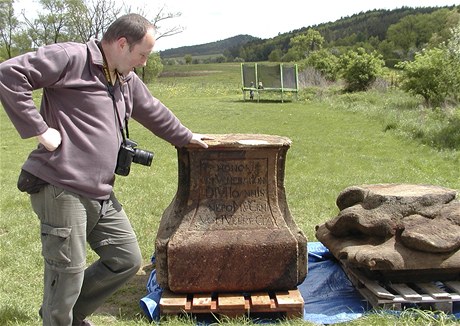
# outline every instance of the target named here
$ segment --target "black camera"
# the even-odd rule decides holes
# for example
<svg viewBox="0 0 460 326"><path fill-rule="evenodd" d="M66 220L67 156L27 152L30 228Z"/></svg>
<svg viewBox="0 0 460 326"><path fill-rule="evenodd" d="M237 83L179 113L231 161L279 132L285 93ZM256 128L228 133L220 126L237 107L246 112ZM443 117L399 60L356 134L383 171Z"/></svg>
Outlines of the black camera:
<svg viewBox="0 0 460 326"><path fill-rule="evenodd" d="M154 153L148 151L136 148L137 143L129 139L124 139L126 140L122 143L118 153L117 164L115 171L115 173L119 175L126 176L129 174L131 165L132 162L141 164L146 166L150 166L152 162Z"/></svg>

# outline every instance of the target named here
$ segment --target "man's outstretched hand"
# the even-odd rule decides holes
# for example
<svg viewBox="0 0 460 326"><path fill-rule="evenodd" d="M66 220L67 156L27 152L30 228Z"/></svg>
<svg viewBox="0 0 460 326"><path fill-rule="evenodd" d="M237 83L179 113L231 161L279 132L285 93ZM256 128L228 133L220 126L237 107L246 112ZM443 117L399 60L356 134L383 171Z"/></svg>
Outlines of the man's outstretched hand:
<svg viewBox="0 0 460 326"><path fill-rule="evenodd" d="M211 140L215 138L208 136L194 133L191 140L190 141L191 144L196 144L204 148L208 148L208 145L203 141L206 140Z"/></svg>

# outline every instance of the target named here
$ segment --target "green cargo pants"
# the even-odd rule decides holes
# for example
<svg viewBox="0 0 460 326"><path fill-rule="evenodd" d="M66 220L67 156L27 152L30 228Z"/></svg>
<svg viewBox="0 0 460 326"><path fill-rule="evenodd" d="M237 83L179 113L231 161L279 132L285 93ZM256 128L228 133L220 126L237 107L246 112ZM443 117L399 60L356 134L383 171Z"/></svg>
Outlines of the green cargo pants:
<svg viewBox="0 0 460 326"><path fill-rule="evenodd" d="M123 209L113 194L108 201L92 200L52 185L46 185L38 193L30 195L32 206L41 223L42 254L44 258L44 293L41 311L44 325L61 326L80 325L82 320L93 312L114 292L135 274L141 266L142 258L135 234ZM99 259L86 268L86 241L98 255Z"/></svg>

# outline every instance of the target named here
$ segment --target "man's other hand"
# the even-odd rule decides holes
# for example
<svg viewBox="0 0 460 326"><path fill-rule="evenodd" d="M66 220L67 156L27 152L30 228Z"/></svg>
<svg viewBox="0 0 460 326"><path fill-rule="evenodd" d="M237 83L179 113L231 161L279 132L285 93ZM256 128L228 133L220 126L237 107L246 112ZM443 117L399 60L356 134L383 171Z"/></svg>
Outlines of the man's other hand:
<svg viewBox="0 0 460 326"><path fill-rule="evenodd" d="M57 130L52 128L48 128L43 134L37 136L37 140L49 151L53 151L57 149L61 143L62 140L60 132Z"/></svg>

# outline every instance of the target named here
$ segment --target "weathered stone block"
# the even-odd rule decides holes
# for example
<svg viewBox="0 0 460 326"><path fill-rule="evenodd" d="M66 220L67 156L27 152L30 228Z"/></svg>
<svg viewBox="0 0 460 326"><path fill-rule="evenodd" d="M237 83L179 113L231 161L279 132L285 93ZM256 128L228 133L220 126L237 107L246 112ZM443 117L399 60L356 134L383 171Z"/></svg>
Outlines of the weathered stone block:
<svg viewBox="0 0 460 326"><path fill-rule="evenodd" d="M414 274L419 278L440 280L457 279L460 275L460 201L456 200L457 190L431 185L403 184L375 184L348 187L339 194L337 202L340 211L337 216L317 227L316 236L333 254L345 264L367 271L373 271L383 278L405 282L413 280Z"/></svg>
<svg viewBox="0 0 460 326"><path fill-rule="evenodd" d="M178 150L179 172L179 183L177 192L172 202L163 214L156 240L156 263L158 283L164 288L181 293L246 291L292 289L305 279L307 272L307 240L292 218L286 202L284 180L286 153L290 146L290 140L280 136L235 134L231 135L213 135L215 139L208 142L209 148L205 149L191 145Z"/></svg>

